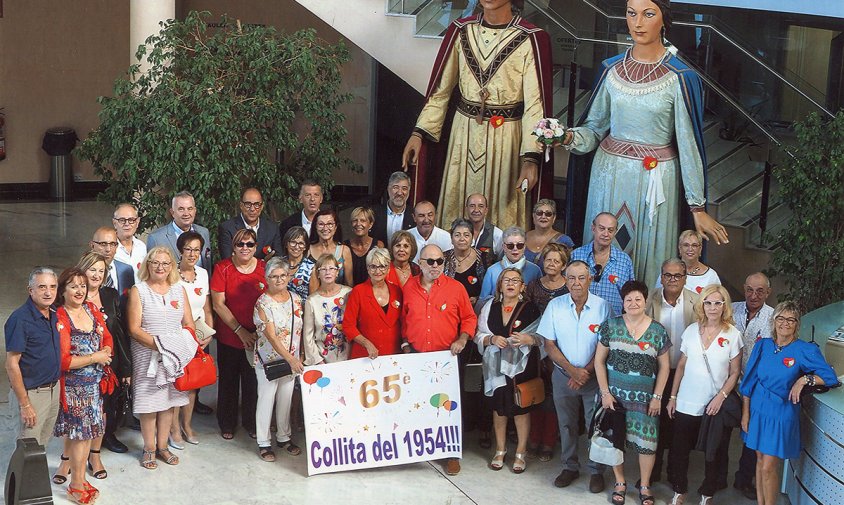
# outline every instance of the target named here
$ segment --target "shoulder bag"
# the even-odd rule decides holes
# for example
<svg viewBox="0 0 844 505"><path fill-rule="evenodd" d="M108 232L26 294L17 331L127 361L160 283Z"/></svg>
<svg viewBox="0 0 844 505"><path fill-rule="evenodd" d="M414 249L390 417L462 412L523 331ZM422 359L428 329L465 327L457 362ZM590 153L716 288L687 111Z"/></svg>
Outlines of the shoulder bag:
<svg viewBox="0 0 844 505"><path fill-rule="evenodd" d="M541 372L541 360L537 358L537 376L519 384L514 384L514 403L521 408L527 408L542 403L545 399L545 386ZM508 337L512 332L512 326L520 314L525 304L523 303L511 318L508 327Z"/></svg>
<svg viewBox="0 0 844 505"><path fill-rule="evenodd" d="M211 385L216 382L217 370L213 358L203 350L196 337L196 333L189 328L185 328L189 330L197 344L197 350L195 355L188 364L184 367L182 376L176 378L174 386L178 391L190 391Z"/></svg>
<svg viewBox="0 0 844 505"><path fill-rule="evenodd" d="M255 354L261 363L268 381L272 381L292 374L292 368L289 362L283 358L281 359L265 362L260 352L256 350ZM290 338L290 345L287 351L292 355L292 346L295 318L295 312L293 300L293 293L290 293L290 309L291 315Z"/></svg>

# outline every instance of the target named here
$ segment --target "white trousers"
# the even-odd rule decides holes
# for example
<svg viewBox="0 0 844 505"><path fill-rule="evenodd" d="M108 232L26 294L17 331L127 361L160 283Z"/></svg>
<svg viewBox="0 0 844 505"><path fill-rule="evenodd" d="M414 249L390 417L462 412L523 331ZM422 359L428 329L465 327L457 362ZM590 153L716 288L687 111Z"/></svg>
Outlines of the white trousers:
<svg viewBox="0 0 844 505"><path fill-rule="evenodd" d="M277 429L276 436L277 442L283 443L289 441L291 437L290 412L294 387L295 375L286 376L272 381L268 381L262 366L256 366L255 371L257 382L256 432L258 447L267 447L272 445L270 428L273 411L273 404L275 404L276 425Z"/></svg>

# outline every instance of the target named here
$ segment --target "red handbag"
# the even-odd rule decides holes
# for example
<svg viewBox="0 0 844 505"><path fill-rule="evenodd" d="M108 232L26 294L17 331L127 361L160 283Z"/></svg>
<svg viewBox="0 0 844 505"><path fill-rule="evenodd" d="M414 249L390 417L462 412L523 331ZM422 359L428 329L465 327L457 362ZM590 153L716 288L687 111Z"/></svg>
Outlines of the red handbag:
<svg viewBox="0 0 844 505"><path fill-rule="evenodd" d="M216 381L217 371L212 356L204 351L197 340L198 347L195 355L183 370L184 374L175 380L175 388L180 391L191 391L214 384ZM191 331L192 334L196 340L195 332Z"/></svg>

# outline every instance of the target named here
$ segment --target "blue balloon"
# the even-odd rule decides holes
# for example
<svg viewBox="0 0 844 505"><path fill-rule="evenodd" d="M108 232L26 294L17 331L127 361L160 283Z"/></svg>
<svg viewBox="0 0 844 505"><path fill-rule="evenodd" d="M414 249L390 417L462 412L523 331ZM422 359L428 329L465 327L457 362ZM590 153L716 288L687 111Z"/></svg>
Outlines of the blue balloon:
<svg viewBox="0 0 844 505"><path fill-rule="evenodd" d="M327 386L330 382L330 379L327 377L320 377L316 382L318 386L318 387L323 388Z"/></svg>

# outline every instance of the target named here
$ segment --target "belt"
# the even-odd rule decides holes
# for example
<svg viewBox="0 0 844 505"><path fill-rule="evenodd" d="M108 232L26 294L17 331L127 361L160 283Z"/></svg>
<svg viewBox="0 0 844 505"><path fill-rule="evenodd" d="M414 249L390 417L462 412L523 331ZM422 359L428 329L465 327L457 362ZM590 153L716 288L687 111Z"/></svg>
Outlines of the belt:
<svg viewBox="0 0 844 505"><path fill-rule="evenodd" d="M510 105L495 105L485 104L483 117L488 120L494 116L499 116L503 117L505 121L512 120L520 120L524 113L524 102ZM481 103L468 101L462 95L457 104L457 110L467 116L473 118L477 116L481 109Z"/></svg>
<svg viewBox="0 0 844 505"><path fill-rule="evenodd" d="M678 154L673 145L668 145L658 146L618 139L608 135L600 144L601 149L608 153L627 158L642 160L647 157L652 157L661 162L677 158Z"/></svg>
<svg viewBox="0 0 844 505"><path fill-rule="evenodd" d="M36 387L28 389L31 390L44 390L51 389L56 386L56 385L58 381L51 381L53 382L46 383Z"/></svg>

